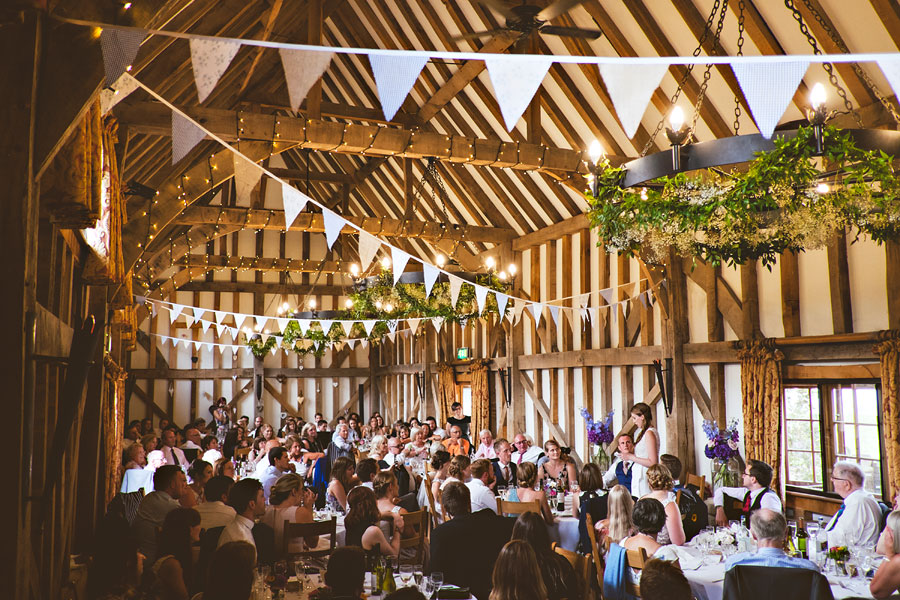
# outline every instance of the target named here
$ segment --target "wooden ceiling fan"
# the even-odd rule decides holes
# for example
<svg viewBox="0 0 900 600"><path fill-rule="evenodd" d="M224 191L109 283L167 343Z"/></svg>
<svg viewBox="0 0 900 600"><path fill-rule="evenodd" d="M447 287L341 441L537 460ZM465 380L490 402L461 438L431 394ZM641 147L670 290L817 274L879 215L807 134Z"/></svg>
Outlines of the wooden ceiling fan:
<svg viewBox="0 0 900 600"><path fill-rule="evenodd" d="M524 0L519 5L509 6L500 0L476 0L480 3L496 11L506 18L506 27L479 32L467 33L451 38L455 40L478 38L495 35L505 31L515 31L527 35L535 31L542 34L590 39L597 39L602 35L602 31L578 28L549 25L548 22L567 12L586 0L557 0L544 8L528 3Z"/></svg>

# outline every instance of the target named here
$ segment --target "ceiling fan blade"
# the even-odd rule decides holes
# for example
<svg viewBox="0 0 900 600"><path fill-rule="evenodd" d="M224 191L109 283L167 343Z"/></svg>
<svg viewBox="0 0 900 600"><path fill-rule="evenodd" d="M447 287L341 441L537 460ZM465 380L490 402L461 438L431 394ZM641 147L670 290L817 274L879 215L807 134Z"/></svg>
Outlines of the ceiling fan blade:
<svg viewBox="0 0 900 600"><path fill-rule="evenodd" d="M603 31L597 30L591 30L567 27L548 26L544 26L539 29L540 33L560 36L575 37L590 39L597 39L602 36Z"/></svg>
<svg viewBox="0 0 900 600"><path fill-rule="evenodd" d="M586 0L556 0L556 1L542 10L536 15L536 19L540 21L550 21L563 14Z"/></svg>
<svg viewBox="0 0 900 600"><path fill-rule="evenodd" d="M507 30L503 29L496 29L479 32L474 32L466 33L451 37L450 39L454 41L483 38L496 35Z"/></svg>
<svg viewBox="0 0 900 600"><path fill-rule="evenodd" d="M482 4L494 10L502 15L507 19L515 19L516 17L514 12L500 0L477 0Z"/></svg>

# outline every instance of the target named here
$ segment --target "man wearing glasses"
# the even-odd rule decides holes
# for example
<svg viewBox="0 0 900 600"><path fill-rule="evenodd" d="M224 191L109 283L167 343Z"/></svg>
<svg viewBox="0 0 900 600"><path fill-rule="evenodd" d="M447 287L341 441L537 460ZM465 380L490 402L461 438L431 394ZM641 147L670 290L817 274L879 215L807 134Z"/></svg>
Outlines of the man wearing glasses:
<svg viewBox="0 0 900 600"><path fill-rule="evenodd" d="M773 468L763 461L749 460L745 468L742 479L743 487L720 487L715 490L714 501L716 508L716 524L720 526L728 526L729 512L733 518L739 516L748 522L753 513L761 508L765 508L779 513L783 513L781 500L773 490L769 489L773 476ZM742 502L740 512L726 511L725 504L726 495L730 500L730 504L737 500Z"/></svg>
<svg viewBox="0 0 900 600"><path fill-rule="evenodd" d="M855 545L874 547L878 541L881 510L876 500L864 488L864 474L858 465L850 462L837 462L833 468L831 480L834 491L843 498L843 502L826 527L829 546L840 545L850 546Z"/></svg>
<svg viewBox="0 0 900 600"><path fill-rule="evenodd" d="M512 455L512 461L516 464L520 464L523 462L531 462L536 464L540 458L544 454L541 448L532 445L528 437L524 434L519 433L514 439L514 446L516 450Z"/></svg>
<svg viewBox="0 0 900 600"><path fill-rule="evenodd" d="M383 460L390 466L394 466L395 463L403 464L403 460L400 454L402 448L397 437L389 437L387 444L388 451Z"/></svg>

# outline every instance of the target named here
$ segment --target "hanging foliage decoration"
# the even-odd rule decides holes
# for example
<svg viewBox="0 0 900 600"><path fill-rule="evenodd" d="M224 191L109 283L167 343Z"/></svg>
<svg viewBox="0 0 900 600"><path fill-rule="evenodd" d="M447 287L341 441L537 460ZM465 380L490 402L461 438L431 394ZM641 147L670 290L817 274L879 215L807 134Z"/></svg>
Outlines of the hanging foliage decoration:
<svg viewBox="0 0 900 600"><path fill-rule="evenodd" d="M275 336L283 336L282 348L293 351L300 355L322 356L327 348L332 344L350 339L366 339L375 344L391 330L390 322L396 325L397 320L412 318L434 319L439 318L448 323L465 323L472 319L480 318L474 287L468 281L460 289L456 305L451 307L450 282L437 282L433 285L430 296L426 296L424 283L400 284L394 285L392 271L384 268L374 281L347 294L353 303L352 307L328 318L334 321L327 332L323 331L321 325L315 318L304 335L297 321L292 318L280 334L272 334L247 336L246 343L256 357L262 358L278 344ZM495 292L508 293L510 286L494 273L476 274L474 283L486 287ZM339 320L377 320L368 336L362 323L354 323L348 337ZM483 314L499 312L495 296L488 293ZM387 311L386 306L391 306L393 310Z"/></svg>
<svg viewBox="0 0 900 600"><path fill-rule="evenodd" d="M759 153L743 170L708 170L699 175L678 174L653 180L641 189L620 187L625 169L608 166L600 170L598 197L586 194L590 204L589 219L608 249L631 255L639 253L649 261L661 262L671 246L682 256L700 258L711 264L738 264L757 259L770 269L780 253L823 247L836 231L855 230L855 240L861 233L880 243L900 235L900 184L892 166L893 157L882 151L859 150L849 135L831 126L824 128L824 154L816 157L813 127L801 127L794 138L775 137L773 150ZM828 180L828 189L818 189L819 183Z"/></svg>

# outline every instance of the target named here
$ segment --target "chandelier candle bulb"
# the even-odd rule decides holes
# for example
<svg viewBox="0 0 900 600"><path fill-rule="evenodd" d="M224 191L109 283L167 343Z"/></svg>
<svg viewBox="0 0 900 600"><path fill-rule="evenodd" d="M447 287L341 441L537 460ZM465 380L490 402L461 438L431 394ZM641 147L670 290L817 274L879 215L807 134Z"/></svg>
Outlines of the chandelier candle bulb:
<svg viewBox="0 0 900 600"><path fill-rule="evenodd" d="M599 141L595 139L591 144L589 148L589 157L591 162L595 165L599 164L605 153L603 147Z"/></svg>

